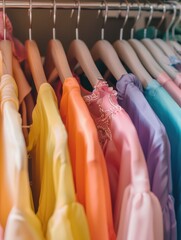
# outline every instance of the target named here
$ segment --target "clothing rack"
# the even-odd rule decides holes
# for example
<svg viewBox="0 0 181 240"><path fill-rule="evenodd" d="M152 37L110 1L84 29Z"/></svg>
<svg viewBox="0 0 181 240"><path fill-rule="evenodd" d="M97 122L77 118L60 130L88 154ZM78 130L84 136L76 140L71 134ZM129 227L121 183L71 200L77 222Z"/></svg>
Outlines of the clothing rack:
<svg viewBox="0 0 181 240"><path fill-rule="evenodd" d="M126 27L124 30L124 38L129 38L130 34L130 30L133 24L128 20L136 17L140 8L142 13L139 21L135 29L143 28L145 26L146 18L150 16L151 7L154 11L153 18L161 18L163 13L164 7L165 5L167 15L165 19L165 26L169 25L170 18L173 12L177 9L177 17L179 14L179 10L181 6L181 3L166 2L161 4L157 3L139 3L128 1L128 3L117 0L113 0L114 2L110 0L103 1L103 0L94 1L80 0L73 0L69 2L58 0L55 1L51 0L38 0L40 1L32 0L33 1L26 0L20 1L10 0L12 1L5 0L0 2L0 8L4 9L12 22L15 36L23 42L28 38L28 30L30 26L30 14L26 14L31 7L32 19L32 33L33 39L37 41L41 54L45 55L47 44L51 37L52 31L51 27L53 22L53 14L48 14L56 8L57 9L56 22L56 35L58 39L60 39L66 51L68 48L70 43L75 36L75 30L78 16L77 12L72 19L69 13L72 10L78 10L80 7L81 13L79 12L80 17L79 32L80 38L85 41L88 47L91 47L95 41L99 39L101 30L101 26L107 10L107 16L109 19L105 25L105 38L111 42L113 42L119 35L120 28L124 19L129 5L129 15ZM97 12L102 11L99 18ZM89 31L90 27L95 31ZM26 20L22 22L22 18ZM111 31L108 31L110 27ZM46 25L45 22L45 17L46 19Z"/></svg>
<svg viewBox="0 0 181 240"><path fill-rule="evenodd" d="M135 10L135 11L139 9L140 6L143 11L148 11L150 10L150 6L153 6L155 12L156 11L162 11L164 5L166 5L167 12L168 11L173 10L173 4L175 3L156 4L158 3L149 3L145 4L141 3L132 4L128 2L128 4L116 2L107 2L107 3L109 10L126 10L128 5L129 5L129 9L131 10ZM18 1L20 2L12 1L1 1L0 3L0 7L4 7L10 9L16 8L19 9L29 9L30 5L29 1ZM80 1L81 10L105 10L106 7L104 2L86 2ZM31 7L34 9L53 9L54 5L53 1L47 2L42 1L34 2L32 0ZM56 4L56 8L59 9L78 9L80 3L76 2L58 2L57 0ZM179 10L181 6L181 4L177 2L176 6L177 10Z"/></svg>

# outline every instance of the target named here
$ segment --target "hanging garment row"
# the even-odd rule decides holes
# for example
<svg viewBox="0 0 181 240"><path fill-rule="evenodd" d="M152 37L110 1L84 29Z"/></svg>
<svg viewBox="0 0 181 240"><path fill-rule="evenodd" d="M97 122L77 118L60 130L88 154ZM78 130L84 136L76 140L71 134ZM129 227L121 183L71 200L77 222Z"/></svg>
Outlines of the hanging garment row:
<svg viewBox="0 0 181 240"><path fill-rule="evenodd" d="M136 6L138 10L133 27L129 31L135 38L123 40L130 11L129 5L126 5L126 13L119 39L112 44L104 39L104 28L108 19L109 5L104 1L105 11L101 33L101 39L95 43L91 51L79 37L79 25L82 6L80 2L77 3L76 39L71 42L67 55L61 43L56 37L56 14L57 10L55 0L53 7L53 37L48 44L46 55L42 61L37 44L32 38L32 17L33 5L30 0L29 9L29 38L24 45L13 35L12 25L6 13L5 3L0 14L0 104L0 145L0 239L9 240L59 239L64 240L138 240L181 240L181 168L180 164L181 152L181 108L181 58L180 43L170 39L170 29L174 38L181 19L181 10L177 11L179 4L171 4L172 13L171 20L165 31L166 39L157 38L167 11L166 5L162 5L162 14L158 22L157 28L149 28L154 12L153 5L149 5L149 18L145 28L136 32L135 27L141 15L141 5ZM154 39L148 37L153 31Z"/></svg>

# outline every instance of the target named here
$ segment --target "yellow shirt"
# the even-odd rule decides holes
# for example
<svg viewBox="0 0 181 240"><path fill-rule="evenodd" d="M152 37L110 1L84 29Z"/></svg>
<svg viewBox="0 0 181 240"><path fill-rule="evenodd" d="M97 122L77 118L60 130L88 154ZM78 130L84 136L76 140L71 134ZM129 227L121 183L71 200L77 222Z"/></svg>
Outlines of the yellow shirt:
<svg viewBox="0 0 181 240"><path fill-rule="evenodd" d="M29 141L28 150L32 158L32 174L33 183L32 181L33 194L36 210L37 208L37 214L42 224L44 233L48 240L53 240L57 239L62 240L85 240L90 239L87 221L83 208L80 204L76 202L75 191L74 189L72 172L67 144L67 134L59 114L56 97L52 88L47 82L41 85L38 94L37 103L33 111L33 123L29 135Z"/></svg>
<svg viewBox="0 0 181 240"><path fill-rule="evenodd" d="M34 213L31 207L31 193L29 184L26 147L23 135L21 123L21 118L18 112L19 105L17 87L13 78L9 75L2 75L0 83L0 102L1 106L0 113L0 185L0 222L5 229L4 239L7 240L44 240L40 222Z"/></svg>

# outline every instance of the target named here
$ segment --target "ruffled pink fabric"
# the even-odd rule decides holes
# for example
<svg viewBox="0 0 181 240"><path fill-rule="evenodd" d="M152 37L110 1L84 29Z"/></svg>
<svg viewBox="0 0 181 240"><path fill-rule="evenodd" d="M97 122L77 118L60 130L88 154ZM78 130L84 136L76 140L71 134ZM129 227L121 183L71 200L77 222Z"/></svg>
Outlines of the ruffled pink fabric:
<svg viewBox="0 0 181 240"><path fill-rule="evenodd" d="M13 28L10 20L8 16L6 14L6 39L11 41L12 45L13 54L18 60L20 62L24 60L26 56L25 49L24 45L17 39L13 36ZM4 33L3 18L3 14L4 13L0 12L0 40L3 40L4 38Z"/></svg>
<svg viewBox="0 0 181 240"><path fill-rule="evenodd" d="M163 240L163 222L161 208L158 200L154 194L150 190L149 180L146 163L144 157L135 128L126 112L118 105L116 97L118 93L109 87L107 83L103 81L98 81L92 93L83 97L88 107L97 128L99 138L104 154L106 161L110 185L115 227L117 234L117 240L133 240L137 239L142 240Z"/></svg>

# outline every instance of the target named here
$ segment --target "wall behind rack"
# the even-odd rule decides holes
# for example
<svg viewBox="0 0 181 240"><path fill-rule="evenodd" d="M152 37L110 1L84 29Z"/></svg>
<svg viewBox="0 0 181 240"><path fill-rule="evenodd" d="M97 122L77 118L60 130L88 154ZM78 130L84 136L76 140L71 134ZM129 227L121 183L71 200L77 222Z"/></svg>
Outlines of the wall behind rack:
<svg viewBox="0 0 181 240"><path fill-rule="evenodd" d="M43 55L45 54L48 41L52 38L53 15L49 9L33 9L32 32L32 37L37 43L41 53ZM79 33L79 37L86 43L89 48L95 43L95 41L100 39L101 35L101 28L103 21L102 14L98 17L98 11L92 10L82 10L80 16ZM56 28L56 36L62 43L66 52L71 41L75 38L75 30L77 14L76 9L72 18L70 18L71 10L57 9ZM27 9L7 9L6 11L13 25L14 35L24 43L27 38L28 40L29 17ZM105 38L111 42L112 42L119 38L119 31L121 26L124 19L122 18L108 18L107 22L105 26ZM124 37L125 39L129 38L130 34L130 29L134 22L134 18L130 17L126 26L124 33ZM158 18L155 18L153 23L159 22ZM115 0L110 0L107 2L115 2ZM145 19L142 19L142 26L144 23ZM50 0L43 0L46 2L50 2ZM64 0L64 2L74 2L72 1L68 1ZM57 0L58 3L61 0ZM150 1L151 3L156 1ZM84 0L85 2L89 0ZM35 0L32 2L36 2Z"/></svg>

